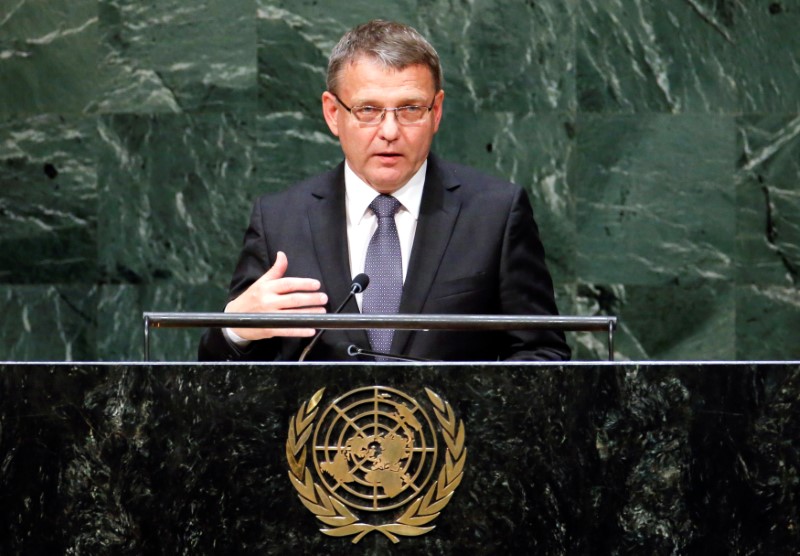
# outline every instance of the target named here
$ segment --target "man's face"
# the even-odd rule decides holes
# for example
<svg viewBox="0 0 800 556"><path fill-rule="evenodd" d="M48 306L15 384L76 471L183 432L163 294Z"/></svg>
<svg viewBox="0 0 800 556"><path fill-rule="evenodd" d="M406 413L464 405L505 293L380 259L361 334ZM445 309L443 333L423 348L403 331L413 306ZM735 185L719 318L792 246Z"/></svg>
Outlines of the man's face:
<svg viewBox="0 0 800 556"><path fill-rule="evenodd" d="M340 74L338 96L350 108L367 105L380 108L393 108L410 105L430 106L433 101L433 109L418 123L411 125L399 125L394 112L387 112L379 125L366 125L361 123L340 104L330 92L325 92L322 97L324 115L331 132L339 138L344 155L353 171L363 180L380 193L390 194L402 187L418 170L428 155L433 136L437 132L442 114L443 91L435 91L433 77L426 65L413 65L399 71L383 67L367 58L360 58L355 63L345 66Z"/></svg>

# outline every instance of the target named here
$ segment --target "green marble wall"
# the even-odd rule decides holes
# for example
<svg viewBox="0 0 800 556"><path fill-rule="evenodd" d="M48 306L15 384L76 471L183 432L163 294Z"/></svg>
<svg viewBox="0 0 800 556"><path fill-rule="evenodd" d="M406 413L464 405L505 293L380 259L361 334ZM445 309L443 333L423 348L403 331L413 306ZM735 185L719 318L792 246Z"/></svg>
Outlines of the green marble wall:
<svg viewBox="0 0 800 556"><path fill-rule="evenodd" d="M512 179L528 188L541 227L563 314L617 314L622 321L617 343L619 359L799 359L800 318L800 35L800 4L793 0L615 0L352 0L345 2L318 0L5 0L0 9L0 360L116 360L142 357L141 311L219 311L253 198L262 191L279 189L337 163L341 153L323 123L319 106L327 52L346 28L372 17L397 19L414 25L431 39L443 58L447 96L443 127L434 144L438 154ZM159 359L192 359L199 332L156 331L152 351ZM570 338L579 358L604 357L603 337L576 334Z"/></svg>

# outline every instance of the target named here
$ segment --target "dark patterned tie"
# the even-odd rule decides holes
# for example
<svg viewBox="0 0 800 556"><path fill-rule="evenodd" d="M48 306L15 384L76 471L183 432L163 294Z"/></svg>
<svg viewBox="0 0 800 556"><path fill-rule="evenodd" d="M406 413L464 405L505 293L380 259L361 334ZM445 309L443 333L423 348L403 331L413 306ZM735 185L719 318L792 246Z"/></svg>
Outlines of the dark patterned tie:
<svg viewBox="0 0 800 556"><path fill-rule="evenodd" d="M388 195L378 195L369 206L378 217L378 226L370 241L366 255L365 272L369 277L370 285L363 294L362 307L364 314L392 314L398 311L403 288L402 261L399 239L394 216L401 205L397 199ZM388 329L368 329L367 333L373 350L386 353L390 351L394 330Z"/></svg>

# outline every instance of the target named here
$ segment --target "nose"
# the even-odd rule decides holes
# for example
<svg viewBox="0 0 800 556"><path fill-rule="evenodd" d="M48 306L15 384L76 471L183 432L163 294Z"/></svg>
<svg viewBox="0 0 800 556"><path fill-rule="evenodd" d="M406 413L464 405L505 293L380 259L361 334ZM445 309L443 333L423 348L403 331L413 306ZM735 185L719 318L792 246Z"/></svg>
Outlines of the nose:
<svg viewBox="0 0 800 556"><path fill-rule="evenodd" d="M389 142L394 141L399 135L399 125L397 121L397 113L393 110L391 111L387 110L382 121L381 121L379 130L381 138Z"/></svg>

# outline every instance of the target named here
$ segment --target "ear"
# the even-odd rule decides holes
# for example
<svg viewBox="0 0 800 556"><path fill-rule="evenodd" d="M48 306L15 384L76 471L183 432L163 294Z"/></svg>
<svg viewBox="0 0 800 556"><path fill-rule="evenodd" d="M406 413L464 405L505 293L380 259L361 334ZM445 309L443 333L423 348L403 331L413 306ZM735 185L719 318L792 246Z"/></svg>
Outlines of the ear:
<svg viewBox="0 0 800 556"><path fill-rule="evenodd" d="M434 123L434 127L433 131L435 134L438 130L443 114L443 102L445 94L444 90L440 89L434 98L434 104L432 109L433 113Z"/></svg>
<svg viewBox="0 0 800 556"><path fill-rule="evenodd" d="M338 116L341 108L335 97L329 92L327 91L322 94L322 109L325 120L332 134L337 137L339 136L338 125Z"/></svg>

